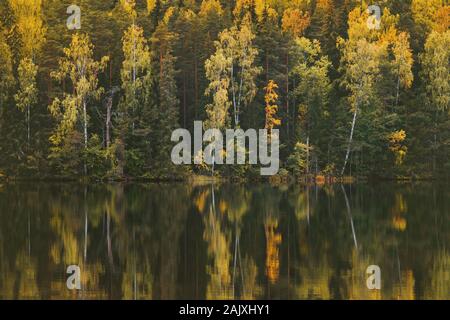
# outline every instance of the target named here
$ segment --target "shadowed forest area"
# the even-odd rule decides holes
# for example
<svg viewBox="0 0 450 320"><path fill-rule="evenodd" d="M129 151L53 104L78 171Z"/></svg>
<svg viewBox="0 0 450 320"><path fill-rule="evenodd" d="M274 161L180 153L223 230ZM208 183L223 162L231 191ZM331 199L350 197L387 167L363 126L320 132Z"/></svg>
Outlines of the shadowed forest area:
<svg viewBox="0 0 450 320"><path fill-rule="evenodd" d="M178 128L193 129L194 121L203 121L206 127L224 130L229 128L280 129L280 175L313 176L358 176L388 178L431 178L448 179L450 175L450 123L449 112L450 90L450 6L447 0L387 0L381 1L333 0L69 0L0 0L0 178L77 178L112 179L133 178L168 179L212 173L207 165L176 166L171 163L171 132ZM228 177L251 177L259 175L255 165L217 166L214 174ZM69 30L67 8L75 3L80 9L80 29ZM372 29L373 18L366 10L371 4L381 7L380 25Z"/></svg>

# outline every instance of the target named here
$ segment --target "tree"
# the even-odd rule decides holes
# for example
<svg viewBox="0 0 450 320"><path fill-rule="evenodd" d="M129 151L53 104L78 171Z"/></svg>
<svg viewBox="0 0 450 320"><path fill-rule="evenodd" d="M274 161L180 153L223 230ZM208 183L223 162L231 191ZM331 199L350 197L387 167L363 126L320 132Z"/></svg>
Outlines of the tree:
<svg viewBox="0 0 450 320"><path fill-rule="evenodd" d="M321 122L325 122L325 118L331 86L328 74L331 64L326 56L322 55L320 43L316 40L310 40L303 37L296 40L291 55L294 59L295 63L294 67L291 73L297 85L294 89L293 93L296 97L298 113L298 121L300 125L298 127L296 146L294 152L300 152L302 143L301 140L306 141L305 147L306 153L306 173L309 173L309 166L311 145L311 134L313 137L313 144L318 144L320 137L325 132L321 131Z"/></svg>
<svg viewBox="0 0 450 320"><path fill-rule="evenodd" d="M19 64L18 70L19 82L19 91L15 96L17 107L26 114L27 140L28 149L30 146L30 139L31 133L30 131L31 113L30 109L37 103L38 95L36 80L38 69L36 65L36 58L40 51L45 41L46 28L44 26L42 14L42 0L24 1L26 0L9 0L9 4L15 17L15 28L20 37L21 42L21 46L20 50L22 58Z"/></svg>
<svg viewBox="0 0 450 320"><path fill-rule="evenodd" d="M283 53L277 54L284 57L284 71L283 73L285 85L286 123L288 140L291 138L291 120L295 114L295 106L292 115L290 110L292 94L291 93L291 83L293 79L290 78L291 73L291 69L296 62L295 59L291 59L290 55L293 47L295 47L295 41L300 37L304 35L311 22L310 13L301 11L299 8L287 8L283 13L282 19L281 19L283 35L285 39L286 44L284 44L285 48ZM279 47L276 43L273 47Z"/></svg>
<svg viewBox="0 0 450 320"><path fill-rule="evenodd" d="M30 58L23 58L20 63L18 69L19 90L15 97L16 105L21 111L26 113L27 135L27 144L30 148L30 111L31 107L37 103L38 97L38 90L36 81L36 77L38 70L37 66L33 62Z"/></svg>
<svg viewBox="0 0 450 320"><path fill-rule="evenodd" d="M123 96L119 106L119 116L117 120L119 124L119 137L121 144L125 144L127 154L126 159L128 169L133 168L132 170L138 167L137 163L133 163L132 159L142 163L146 147L148 151L148 143L141 138L149 135L149 127L143 115L144 112L153 106L150 100L152 92L152 79L151 56L149 47L142 28L133 23L126 31L123 37L123 49L124 59L122 64L121 75ZM140 145L144 142L144 146Z"/></svg>
<svg viewBox="0 0 450 320"><path fill-rule="evenodd" d="M265 95L265 101L266 105L265 110L266 118L265 129L268 130L268 136L270 137L272 134L272 130L277 126L281 125L281 120L276 118L276 114L278 110L278 106L276 104L278 99L278 95L276 91L278 89L278 85L271 79L265 89L266 94Z"/></svg>
<svg viewBox="0 0 450 320"><path fill-rule="evenodd" d="M349 21L348 40L338 38L338 46L341 53L340 71L343 75L342 84L349 94L349 100L353 117L344 163L341 174L345 173L352 146L356 122L358 114L362 115L363 107L379 107L380 111L386 108L384 104L390 97L385 93L396 87L395 100L397 104L400 85L407 87L411 86L412 80L412 58L408 43L408 35L404 33L398 33L396 27L398 16L391 15L388 8L383 11L380 30L372 30L367 27L368 13L361 7L356 7L349 15ZM391 78L395 81L395 86L392 82ZM392 46L392 55L389 51Z"/></svg>
<svg viewBox="0 0 450 320"><path fill-rule="evenodd" d="M427 104L431 109L434 114L433 153L433 171L436 171L437 153L440 144L446 144L439 141L442 139L438 136L444 136L439 128L439 124L444 112L450 113L450 68L449 64L450 54L449 48L450 42L450 30L443 33L433 31L428 37L425 44L425 51L421 56L421 60L423 68L423 77L425 80L425 87L427 94Z"/></svg>
<svg viewBox="0 0 450 320"><path fill-rule="evenodd" d="M75 128L77 121L81 118L82 122L85 152L88 147L88 103L90 98L98 99L104 89L98 86L98 75L106 66L109 57L104 57L99 61L95 61L93 57L93 46L88 35L77 33L73 35L71 43L69 47L64 49L64 57L59 60L59 69L50 75L55 79L63 82L67 77L71 81L73 89L73 93L66 93L62 102L59 98L55 98L49 108L52 115L58 122L57 127L54 134L49 138L53 145L52 151L56 156L60 152L62 147L67 141L68 136L72 134ZM84 174L87 175L87 167L85 161L84 166Z"/></svg>
<svg viewBox="0 0 450 320"><path fill-rule="evenodd" d="M255 77L260 73L260 68L254 65L255 58L258 53L257 49L253 47L252 43L255 36L251 29L251 21L248 15L239 28L235 26L222 32L219 37L219 40L215 42L216 52L206 61L205 66L207 78L210 82L206 92L208 94L213 94L213 103L207 106L207 110L209 117L214 125L220 125L215 128L222 128L225 124L228 113L228 107L232 104L233 108L234 127L239 127L240 121L241 105L247 106L252 101L256 93ZM231 102L228 100L231 95Z"/></svg>
<svg viewBox="0 0 450 320"><path fill-rule="evenodd" d="M12 55L10 48L6 42L5 36L0 24L0 116L4 111L6 102L8 99L9 91L14 84L15 80L13 76L13 72Z"/></svg>
<svg viewBox="0 0 450 320"><path fill-rule="evenodd" d="M0 23L0 132L5 139L0 145L0 151L2 155L0 162L2 166L6 166L6 150L11 142L9 139L8 129L10 126L8 114L8 103L11 97L10 93L15 84L15 80L13 74L13 67L12 54L9 46L6 42L5 35ZM0 172L4 168L0 167Z"/></svg>
<svg viewBox="0 0 450 320"><path fill-rule="evenodd" d="M14 26L20 37L21 45L21 53L22 57L30 58L34 61L41 48L45 41L45 37L46 29L44 25L42 14L42 0L8 0L13 13L15 17L15 22Z"/></svg>
<svg viewBox="0 0 450 320"><path fill-rule="evenodd" d="M394 154L395 160L395 165L399 165L403 164L405 156L406 156L408 148L404 145L403 144L406 138L406 133L404 130L400 130L390 134L388 137L389 147L390 151Z"/></svg>
<svg viewBox="0 0 450 320"><path fill-rule="evenodd" d="M179 108L178 89L175 77L177 72L175 68L176 59L173 54L173 48L174 42L178 35L170 31L170 23L173 12L168 10L164 19L160 22L155 31L152 38L153 51L157 62L155 69L157 68L158 102L154 118L155 128L152 135L152 152L155 162L152 167L159 169L161 174L163 166L170 168L166 163L170 158L171 142L170 140L171 134L178 126L179 114ZM166 172L173 175L173 167Z"/></svg>
<svg viewBox="0 0 450 320"><path fill-rule="evenodd" d="M396 90L395 105L398 106L399 102L400 88L410 88L412 84L413 80L412 66L414 62L412 52L410 48L408 39L409 37L407 33L401 32L396 38L393 44L392 50L394 55L393 68L397 81Z"/></svg>
<svg viewBox="0 0 450 320"><path fill-rule="evenodd" d="M449 110L450 98L450 68L449 64L450 54L449 48L450 42L450 31L448 31L442 33L436 32L432 32L428 37L425 44L425 50L421 57L423 67L423 71L426 84L426 89L429 94L429 104L433 106L436 110L443 111Z"/></svg>

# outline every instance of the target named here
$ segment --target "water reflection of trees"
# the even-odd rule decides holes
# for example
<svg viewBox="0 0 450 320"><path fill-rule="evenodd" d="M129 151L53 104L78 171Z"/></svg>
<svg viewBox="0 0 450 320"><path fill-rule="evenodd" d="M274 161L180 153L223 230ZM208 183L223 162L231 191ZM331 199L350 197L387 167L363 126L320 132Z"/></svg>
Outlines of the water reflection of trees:
<svg viewBox="0 0 450 320"><path fill-rule="evenodd" d="M152 299L193 298L224 299L290 298L295 299L403 299L426 298L448 299L450 290L449 270L449 207L446 191L430 185L414 185L373 187L365 186L321 186L219 185L195 186L142 184L81 185L75 184L46 184L24 185L17 184L0 187L0 298L34 298L89 299L95 298ZM369 291L366 286L366 268L372 264L380 265L382 272L382 291ZM82 272L80 292L66 289L66 267L73 264L80 265Z"/></svg>

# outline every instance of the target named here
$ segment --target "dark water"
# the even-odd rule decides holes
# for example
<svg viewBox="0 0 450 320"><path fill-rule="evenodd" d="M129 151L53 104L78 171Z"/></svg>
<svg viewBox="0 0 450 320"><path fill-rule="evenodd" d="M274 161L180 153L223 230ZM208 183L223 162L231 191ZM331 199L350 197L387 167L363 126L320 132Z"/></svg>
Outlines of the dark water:
<svg viewBox="0 0 450 320"><path fill-rule="evenodd" d="M76 184L35 184L0 185L0 299L255 299L450 299L450 187L427 184L394 184L339 186L272 186L268 184L255 185L187 186L180 184L121 184L84 186ZM381 272L381 290L368 290L366 268L371 265L379 265ZM75 264L81 269L81 290L68 290L66 268Z"/></svg>

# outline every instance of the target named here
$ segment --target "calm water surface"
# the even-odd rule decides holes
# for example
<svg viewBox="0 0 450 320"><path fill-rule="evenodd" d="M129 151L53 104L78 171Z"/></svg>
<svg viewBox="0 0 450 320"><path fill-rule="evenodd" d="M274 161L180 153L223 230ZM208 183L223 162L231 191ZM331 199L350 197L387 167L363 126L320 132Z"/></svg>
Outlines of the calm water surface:
<svg viewBox="0 0 450 320"><path fill-rule="evenodd" d="M430 184L391 184L339 186L273 186L268 184L187 186L182 184L123 184L95 185L34 183L0 185L0 299L450 299L450 187ZM380 291L368 291L366 268L377 264L381 269L382 287ZM81 290L68 290L66 268L75 264L81 269Z"/></svg>

